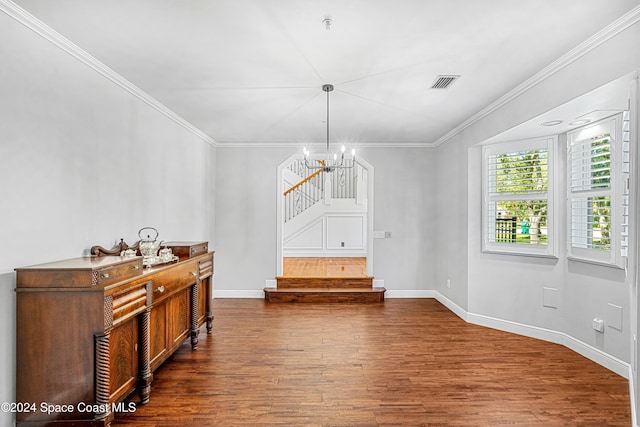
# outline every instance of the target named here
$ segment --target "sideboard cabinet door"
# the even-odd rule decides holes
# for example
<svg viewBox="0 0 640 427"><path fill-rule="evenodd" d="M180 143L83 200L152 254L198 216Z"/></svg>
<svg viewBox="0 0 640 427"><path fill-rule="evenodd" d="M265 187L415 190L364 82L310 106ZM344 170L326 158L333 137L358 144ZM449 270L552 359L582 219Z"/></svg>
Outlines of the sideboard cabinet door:
<svg viewBox="0 0 640 427"><path fill-rule="evenodd" d="M109 347L110 355L110 401L113 402L125 397L135 390L137 384L138 364L138 331L139 325L137 316L129 321L113 328L111 332Z"/></svg>
<svg viewBox="0 0 640 427"><path fill-rule="evenodd" d="M154 304L151 310L150 323L151 370L155 370L184 342L188 335L189 331L189 318L190 314L189 295L189 287L181 290L169 297Z"/></svg>
<svg viewBox="0 0 640 427"><path fill-rule="evenodd" d="M169 337L168 341L172 347L180 346L184 342L188 335L189 329L189 315L190 311L189 298L189 290L188 288L181 291L170 299L168 302L168 317L167 322L169 326Z"/></svg>
<svg viewBox="0 0 640 427"><path fill-rule="evenodd" d="M153 306L150 315L150 347L151 369L154 370L168 357L168 353L169 347L167 339L168 336L167 331L167 300L166 300Z"/></svg>

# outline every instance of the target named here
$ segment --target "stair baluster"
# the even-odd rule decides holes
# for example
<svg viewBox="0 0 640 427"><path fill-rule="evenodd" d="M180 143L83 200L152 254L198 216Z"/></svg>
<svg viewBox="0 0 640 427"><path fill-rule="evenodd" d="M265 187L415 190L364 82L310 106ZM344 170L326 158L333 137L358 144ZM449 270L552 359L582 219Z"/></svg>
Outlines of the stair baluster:
<svg viewBox="0 0 640 427"><path fill-rule="evenodd" d="M291 172L301 179L300 181L284 192L284 201L285 223L323 199L325 190L324 177L322 170L309 170L305 165L303 160L299 159L292 162L287 168ZM331 197L343 199L348 198L356 199L357 193L357 178L362 168L356 161L354 168L339 169L331 173L331 182L332 186ZM351 160L344 159L348 164Z"/></svg>

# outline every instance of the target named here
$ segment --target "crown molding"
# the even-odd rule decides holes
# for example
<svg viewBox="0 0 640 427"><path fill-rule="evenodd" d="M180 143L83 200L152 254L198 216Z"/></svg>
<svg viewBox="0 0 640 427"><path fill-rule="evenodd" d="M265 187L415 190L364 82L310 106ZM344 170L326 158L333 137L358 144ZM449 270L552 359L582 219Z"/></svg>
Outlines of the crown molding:
<svg viewBox="0 0 640 427"><path fill-rule="evenodd" d="M435 141L432 145L437 147L462 131L503 106L562 69L640 21L640 6L637 6L613 22L555 61L483 109Z"/></svg>
<svg viewBox="0 0 640 427"><path fill-rule="evenodd" d="M0 0L0 10L10 17L77 59L120 87L172 120L201 139L214 147L218 145L216 141L184 119L147 93L66 38L10 0Z"/></svg>
<svg viewBox="0 0 640 427"><path fill-rule="evenodd" d="M300 148L304 146L308 148L326 148L326 143L320 143L286 142L251 142L247 141L229 142L217 141L215 145L219 148ZM434 148L436 145L432 143L412 142L399 142L395 143L391 142L357 142L359 143L349 145L349 148L428 148ZM336 146L341 145L336 143Z"/></svg>
<svg viewBox="0 0 640 427"><path fill-rule="evenodd" d="M142 101L214 147L235 147L239 148L260 147L270 148L291 147L295 143L273 142L218 142L171 110L163 104L85 51L10 0L0 0L0 10L10 17L77 59ZM448 132L432 143L422 142L389 143L383 142L359 143L358 147L397 148L414 148L423 147L430 148L437 147L488 115L500 108L557 72L630 27L640 21L640 6L637 6L615 21L576 47L551 64Z"/></svg>

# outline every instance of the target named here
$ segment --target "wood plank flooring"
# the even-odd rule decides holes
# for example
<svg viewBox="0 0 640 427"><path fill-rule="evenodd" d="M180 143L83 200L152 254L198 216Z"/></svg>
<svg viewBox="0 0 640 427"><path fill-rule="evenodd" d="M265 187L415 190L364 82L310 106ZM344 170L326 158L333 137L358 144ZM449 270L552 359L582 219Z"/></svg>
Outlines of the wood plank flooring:
<svg viewBox="0 0 640 427"><path fill-rule="evenodd" d="M164 366L155 372L150 402L131 413L117 413L113 426L161 427L177 426L551 426L631 426L630 406L627 380L562 346L468 324L433 299L391 299L382 304L269 304L257 299L216 299L213 304L215 317L212 336L201 332L198 350L192 351L186 342Z"/></svg>
<svg viewBox="0 0 640 427"><path fill-rule="evenodd" d="M283 257L283 276L304 277L367 277L366 272L366 258L362 257Z"/></svg>

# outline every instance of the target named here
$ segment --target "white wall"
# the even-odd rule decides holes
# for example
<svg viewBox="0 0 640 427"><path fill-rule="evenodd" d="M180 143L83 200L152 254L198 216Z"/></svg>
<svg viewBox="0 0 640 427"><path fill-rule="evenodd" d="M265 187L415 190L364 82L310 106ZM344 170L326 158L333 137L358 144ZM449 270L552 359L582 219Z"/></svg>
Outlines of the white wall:
<svg viewBox="0 0 640 427"><path fill-rule="evenodd" d="M476 144L541 114L596 88L640 68L640 24L636 23L569 63L475 122L437 148L438 205L447 207L438 211L438 273L436 282L438 292L468 313L519 324L533 328L542 328L555 331L615 359L625 362L630 362L630 313L632 308L629 303L631 280L620 270L567 261L563 250L559 260L553 260L481 253L480 221L481 217L481 163L480 150ZM608 328L603 336L598 334L591 327L592 317L605 317L608 302L623 306L624 323L623 332ZM542 286L558 288L558 309L542 307ZM468 224L466 232L449 232L448 226L453 221ZM446 278L451 278L451 289L446 286ZM631 274L638 260L632 260Z"/></svg>
<svg viewBox="0 0 640 427"><path fill-rule="evenodd" d="M468 216L467 199L467 179L469 175L467 169L467 150L464 144L456 143L447 143L437 148L435 170L437 189L435 195L438 208L435 219L436 231L436 245L438 249L435 254L437 267L436 272L435 289L442 295L464 310L468 310L468 278L467 255Z"/></svg>
<svg viewBox="0 0 640 427"><path fill-rule="evenodd" d="M354 199L337 199L338 203L328 205L318 203L285 223L285 236L283 247L283 256L288 257L367 257L367 213L361 213L362 207L355 204ZM290 232L288 226L295 231ZM294 229L295 225L299 229Z"/></svg>
<svg viewBox="0 0 640 427"><path fill-rule="evenodd" d="M217 186L216 237L216 296L245 296L262 297L266 280L275 278L277 269L276 224L277 166L293 153L291 149L273 148L217 148L218 161L217 166L218 177L229 176ZM373 271L375 278L384 280L390 296L418 296L433 288L435 265L434 223L435 195L433 150L424 148L360 148L357 153L375 168L374 200L374 230L392 231L391 239L375 239L373 251L374 264Z"/></svg>
<svg viewBox="0 0 640 427"><path fill-rule="evenodd" d="M559 243L559 258L555 259L483 253L479 250L482 241L481 226L481 185L477 182L481 172L481 148L469 148L469 230L468 237L469 301L468 312L501 320L523 324L528 326L566 333L580 342L601 350L620 360L629 362L629 330L626 326L622 331L607 327L604 334L596 333L591 326L593 317L603 318L607 326L612 319L608 318L607 304L611 303L623 307L624 324L629 326L629 287L623 270L566 260L566 222L565 193L561 191L555 207L561 212L557 224L560 228ZM557 289L557 308L543 305L543 287ZM558 185L564 189L564 180L561 175ZM562 145L558 152L563 152Z"/></svg>
<svg viewBox="0 0 640 427"><path fill-rule="evenodd" d="M391 239L373 239L374 275L376 279L383 279L388 297L401 296L413 297L427 295L427 291L435 289L436 254L438 249L435 243L436 231L436 209L435 150L428 148L363 148L358 150L358 155L365 159L373 166L375 171L374 192L374 221L373 230L391 232Z"/></svg>
<svg viewBox="0 0 640 427"><path fill-rule="evenodd" d="M122 237L131 244L137 240L137 231L146 225L159 229L161 240L214 240L212 220L215 167L215 149L192 133L4 14L0 13L0 215L0 376L0 402L15 401L15 267L85 255L92 245L110 246ZM0 426L11 426L13 415L0 412Z"/></svg>
<svg viewBox="0 0 640 427"><path fill-rule="evenodd" d="M216 202L217 206L215 218L216 236L216 274L214 296L265 297L262 291L266 279L274 279L276 274L276 202L279 188L276 170L277 166L291 154L291 150L284 148L217 148L217 171L219 182L216 189Z"/></svg>

